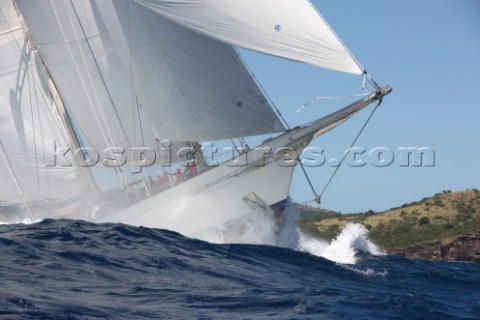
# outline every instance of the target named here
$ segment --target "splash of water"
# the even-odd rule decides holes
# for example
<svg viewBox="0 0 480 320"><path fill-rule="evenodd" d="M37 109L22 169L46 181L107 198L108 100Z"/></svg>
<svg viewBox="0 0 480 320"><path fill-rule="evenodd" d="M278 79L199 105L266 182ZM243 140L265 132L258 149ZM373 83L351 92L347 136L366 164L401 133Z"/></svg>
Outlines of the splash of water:
<svg viewBox="0 0 480 320"><path fill-rule="evenodd" d="M277 245L276 222L273 213L270 209L264 209L258 208L253 210L250 214L237 220L232 221L222 226L209 229L200 233L195 234L193 237L213 243L233 243L252 244L273 245Z"/></svg>
<svg viewBox="0 0 480 320"><path fill-rule="evenodd" d="M235 243L254 244L275 245L305 252L318 256L343 264L354 264L357 260L356 254L361 252L373 255L383 255L377 246L368 239L368 230L363 225L354 223L348 223L339 236L330 243L329 242L308 236L302 233L297 224L299 213L296 209L289 209L285 216L280 231L278 228L278 223L272 211L268 209L255 209L245 218L230 223L218 228L210 229L200 234L196 234L195 237L206 241L217 243Z"/></svg>
<svg viewBox="0 0 480 320"><path fill-rule="evenodd" d="M24 219L17 219L10 221L1 221L0 219L0 225L9 224L34 224L39 222L43 219L22 218Z"/></svg>
<svg viewBox="0 0 480 320"><path fill-rule="evenodd" d="M330 243L301 234L298 248L299 250L308 252L314 255L320 256L333 261L346 264L354 264L357 260L356 256L357 252L368 253L374 255L379 255L383 254L375 244L368 239L368 230L363 225L354 223L348 223L342 231L340 235Z"/></svg>
<svg viewBox="0 0 480 320"><path fill-rule="evenodd" d="M316 238L310 237L302 233L297 224L299 214L298 210L290 208L281 222L270 208L256 208L248 215L216 228L212 228L189 236L214 243L233 243L275 245L305 252L344 264L354 264L357 260L356 255L358 251L374 255L383 254L368 238L368 231L362 224L348 223L339 236L330 243ZM183 212L181 202L176 201L174 210L167 210L170 214L165 216L168 222L174 221L179 212ZM100 209L99 205L94 207L86 213L86 217L94 220ZM30 219L26 218L3 223L17 223L28 224L37 222L42 219ZM199 219L203 215L189 215L190 222L195 225L195 218ZM202 202L201 207L208 211L215 209Z"/></svg>

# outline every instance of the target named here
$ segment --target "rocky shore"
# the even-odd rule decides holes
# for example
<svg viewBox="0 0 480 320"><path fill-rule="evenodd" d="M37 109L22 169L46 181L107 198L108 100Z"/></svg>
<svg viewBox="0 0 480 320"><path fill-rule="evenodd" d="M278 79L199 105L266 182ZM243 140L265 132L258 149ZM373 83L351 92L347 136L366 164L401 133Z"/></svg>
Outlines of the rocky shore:
<svg viewBox="0 0 480 320"><path fill-rule="evenodd" d="M438 261L452 261L476 263L480 263L480 190L476 189L454 192L446 190L431 196L384 211L378 212L371 210L362 213L342 214L302 205L297 206L301 213L299 227L307 234L330 242L338 236L348 223L355 223L364 225L369 231L369 239L385 251L391 254L411 258Z"/></svg>
<svg viewBox="0 0 480 320"><path fill-rule="evenodd" d="M461 236L450 242L444 242L440 241L428 242L407 247L407 248L391 251L390 254L397 255L409 258L420 259L425 259L435 261L443 261L475 263L480 263L480 230L467 235Z"/></svg>

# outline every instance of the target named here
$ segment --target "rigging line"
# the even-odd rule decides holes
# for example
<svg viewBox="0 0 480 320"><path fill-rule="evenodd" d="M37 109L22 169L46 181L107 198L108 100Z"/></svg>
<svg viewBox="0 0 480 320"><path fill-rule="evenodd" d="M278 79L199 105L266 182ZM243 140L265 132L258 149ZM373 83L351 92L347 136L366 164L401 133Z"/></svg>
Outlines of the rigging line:
<svg viewBox="0 0 480 320"><path fill-rule="evenodd" d="M105 142L106 142L108 146L108 139L101 124L100 118L99 118L94 106L92 98L88 92L85 81L83 79L80 75L81 73L78 65L74 57L73 52L67 39L65 31L60 21L60 19L53 3L52 0L49 1L51 5L64 40L70 56L76 71L79 79L84 91L95 119L99 127L99 129ZM112 137L107 126L108 134ZM97 97L98 105L99 104L98 97ZM83 57L83 52L80 51ZM113 144L113 140L111 138L112 144ZM88 73L88 67L87 70ZM78 38L77 41L78 43Z"/></svg>
<svg viewBox="0 0 480 320"><path fill-rule="evenodd" d="M0 34L0 36L11 33L18 30L24 30L24 46L21 48L16 38L13 34L13 39L9 41L14 43L20 54L17 58L21 59L23 54L25 55L25 65L27 77L27 81L29 86L29 97L31 110L32 120L31 119L33 128L32 128L34 140L35 154L35 158L37 170L37 184L40 191L40 183L38 158L37 149L35 123L34 121L33 108L31 85L33 82L33 87L34 95L36 103L35 104L37 108L37 114L40 115L37 87L37 83L34 72L31 67L32 61L30 60L34 60L33 64L37 65L36 64L35 50L31 43L30 44L29 38L25 33L24 27L22 26L12 29L6 17L2 8L0 8L1 13L10 31L6 32ZM45 147L43 139L41 139L41 142L43 153L46 154ZM39 121L40 131L40 135L43 136L43 130L41 121ZM47 173L46 176L47 186L50 187L49 178ZM16 9L16 4L14 3L14 8ZM30 53L26 54L27 49ZM33 79L31 84L30 77ZM31 59L32 55L35 58ZM18 14L18 10L16 10L17 14Z"/></svg>
<svg viewBox="0 0 480 320"><path fill-rule="evenodd" d="M14 33L14 32L22 29L22 27L18 27L16 28L2 32L1 31L0 36L2 36L7 34Z"/></svg>
<svg viewBox="0 0 480 320"><path fill-rule="evenodd" d="M18 191L26 205L32 222L34 218L33 212L33 208L31 204L27 199L24 194L21 188L17 177L14 171L10 160L4 146L0 138L0 145L3 151L2 156L8 168L10 174ZM0 8L1 14L5 21L7 26L10 31L2 33L1 35L8 35L9 38L9 43L14 43L13 47L16 46L20 54L17 56L20 61L22 60L22 49L18 43L16 38L13 32L24 28L22 26L12 29L8 20L2 8ZM27 77L27 81L30 83L28 75L28 56L25 56L25 65ZM38 162L36 158L37 166L37 184L39 183L38 170ZM31 108L32 106L31 93L29 85L30 103ZM11 34L13 39L10 39ZM18 81L17 83L17 90L18 88ZM34 140L35 138L35 131L34 133ZM35 145L35 151L36 149L36 142ZM33 126L33 119L32 124Z"/></svg>
<svg viewBox="0 0 480 320"><path fill-rule="evenodd" d="M376 82L374 80L369 73L365 70L364 69L362 76L363 76L363 80L365 83L365 80L369 82L375 89L376 90L382 89L381 88L381 86Z"/></svg>
<svg viewBox="0 0 480 320"><path fill-rule="evenodd" d="M93 78L87 63L86 58L81 46L79 37L78 37L75 26L74 26L72 21L69 22L72 28L78 48L84 64L87 75L92 85L93 93L98 106L99 111L107 132L112 146L113 148L115 145L114 139L107 122L107 120L103 111L102 105L96 88L93 84L94 83ZM75 8L72 1L70 1L73 10L77 18L77 22L79 23L79 26L83 31L81 23L77 14L76 13ZM88 41L86 37L84 33L85 40L88 45ZM108 147L107 137L105 137L105 141ZM67 41L66 36L64 36L66 42ZM93 57L95 61L95 59L92 52ZM90 106L93 108L93 104ZM95 109L93 109L94 113L95 113ZM101 123L98 124L101 126ZM72 58L73 61L73 55ZM62 30L63 32L63 27Z"/></svg>
<svg viewBox="0 0 480 320"><path fill-rule="evenodd" d="M145 144L143 130L142 122L141 118L140 113L141 104L138 102L138 98L136 95L136 102L137 112L139 123L141 136L142 140L142 144L145 149Z"/></svg>
<svg viewBox="0 0 480 320"><path fill-rule="evenodd" d="M11 45L16 47L20 53L18 56L16 51L15 53L17 58L21 59L21 55L22 49L18 43L18 39L15 35L14 32L18 30L22 30L28 42L28 37L26 34L28 30L25 27L25 25L19 12L16 4L14 0L13 3L13 7L14 7L17 14L18 18L20 18L20 27L14 28L12 30L12 27L9 22L2 8L0 8L2 16L6 24L7 29L10 29L10 31L0 34L3 35L5 34L8 35L8 40Z"/></svg>
<svg viewBox="0 0 480 320"><path fill-rule="evenodd" d="M81 81L93 112L103 136L104 140L109 147L108 140L110 140L111 146L115 146L112 133L110 131L105 115L101 106L100 100L95 86L92 87L93 91L94 97L98 106L99 106L100 114L106 129L108 138L103 131L100 120L93 105L93 102L90 97L88 93L84 82L82 78L77 64L75 60L64 30L60 22L58 15L52 2L52 0L50 0L53 10L55 14L67 47L69 51L72 61L75 66L80 80ZM76 29L71 20L70 23L76 40L79 51L84 63L86 72L91 84L94 83L92 75L90 72L84 53L81 46L79 38L76 32ZM76 137L78 140L78 134L79 133L75 132ZM97 183L94 180L93 183Z"/></svg>
<svg viewBox="0 0 480 320"><path fill-rule="evenodd" d="M27 199L21 188L17 177L14 171L10 160L4 146L0 138L0 146L3 152L2 153L2 157L4 160L7 166L9 172L20 195L22 199L25 203L31 219L33 222L34 218L33 209L30 202Z"/></svg>
<svg viewBox="0 0 480 320"><path fill-rule="evenodd" d="M95 56L88 40L86 36L83 26L79 20L79 17L73 4L72 1L70 1L78 21L83 34L90 49L90 51L93 57L98 71L100 75L102 81L118 120L121 128L126 138L128 144L131 146L131 144L127 134L126 133L123 124L120 120L119 114L118 113L113 102L113 100L108 89L105 81L101 72ZM128 202L130 202L129 196L127 190L126 184L128 184L127 179L128 181L127 173L123 169L119 167L115 167L114 172L117 179L123 184L122 188L127 198ZM133 115L135 114L133 106L133 98L132 96L131 107ZM109 126L106 123L107 131ZM115 144L111 138L113 146ZM127 5L128 7L130 2L128 2ZM135 136L134 139L135 142Z"/></svg>
<svg viewBox="0 0 480 320"><path fill-rule="evenodd" d="M230 139L236 151L237 149L238 151L238 148L233 139Z"/></svg>
<svg viewBox="0 0 480 320"><path fill-rule="evenodd" d="M364 124L352 142L349 149L351 149L354 145L362 133L374 114L380 105L382 101L381 99L374 108ZM331 176L324 187L319 196L321 198L326 190L341 166L348 155L349 152L347 151Z"/></svg>
<svg viewBox="0 0 480 320"><path fill-rule="evenodd" d="M127 42L128 40L128 47L129 69L128 71L129 75L131 96L131 104L130 106L132 111L132 115L131 120L132 118L133 132L133 142L136 143L136 126L134 104L134 99L138 102L138 97L135 90L134 86L133 73L133 62L131 46L131 33L130 10L130 0L127 3L127 25L128 29L127 33L128 37Z"/></svg>
<svg viewBox="0 0 480 320"><path fill-rule="evenodd" d="M46 137L44 126L40 117L41 112L40 109L39 93L37 89L38 84L35 76L35 72L30 67L29 69L31 74L33 85L33 89L35 100L36 110L38 117L38 124L40 128L40 137ZM51 132L53 133L53 131L49 121L46 114L51 115L50 110L46 109L44 113L46 117L47 126L50 127ZM41 148L44 155L47 155L45 144L45 140L41 138ZM46 172L45 175L46 180L48 189L50 189L50 178L48 172ZM37 64L36 57L34 57L33 62L36 67ZM30 50L31 50L33 55L35 56L35 53L30 46ZM56 138L56 134L52 134L53 137ZM47 106L50 104L46 103L45 105Z"/></svg>
<svg viewBox="0 0 480 320"><path fill-rule="evenodd" d="M108 97L121 128L126 138L128 144L130 145L129 139L125 129L121 120L114 102L110 92L106 83L106 81L101 70L95 55L82 24L79 17L76 9L72 1L73 0L70 0L71 5L74 13L76 17L80 28L85 39L87 45L91 53L97 70Z"/></svg>
<svg viewBox="0 0 480 320"><path fill-rule="evenodd" d="M138 99L137 97L136 103L138 118L139 122L140 130L142 141L143 148L145 149L145 144L144 139L143 128L141 119L140 114L140 110L141 104L139 104ZM146 174L142 169L142 166L140 166L140 170L142 171L142 174L144 182L145 189L147 196L150 196L150 191L147 189L149 189L147 186L147 180L149 180L150 172L149 167L146 168ZM141 161L141 159L140 160L139 158L139 164ZM141 154L140 153L140 158L141 158ZM145 156L146 158L146 153Z"/></svg>
<svg viewBox="0 0 480 320"><path fill-rule="evenodd" d="M0 22L6 22L4 23L7 25L0 24L5 27L6 26L5 31L0 33L0 36L2 36L6 34L11 33L18 30L23 29L22 26L15 28L13 28L11 27L7 17L2 7L0 7L0 12L2 19Z"/></svg>
<svg viewBox="0 0 480 320"><path fill-rule="evenodd" d="M314 201L318 203L320 203L320 198L321 198L317 193L307 173L301 160L298 161L300 162L298 162L302 170L309 185L315 197Z"/></svg>
<svg viewBox="0 0 480 320"><path fill-rule="evenodd" d="M28 85L28 89L30 106L30 110L32 126L33 139L34 149L35 160L36 170L36 174L37 186L40 193L40 178L39 165L37 147L35 124L34 114L33 109L32 92L31 90L30 71L29 61L31 56L31 51L29 55L28 53L24 52L25 64L26 69L25 71L27 76L26 77Z"/></svg>
<svg viewBox="0 0 480 320"><path fill-rule="evenodd" d="M297 114L301 111L307 106L311 104L316 101L321 100L336 100L352 98L360 97L369 95L373 92L368 92L364 93L346 96L319 96L310 100L298 108L296 111Z"/></svg>
<svg viewBox="0 0 480 320"><path fill-rule="evenodd" d="M73 130L70 124L63 120L64 114L66 114L66 109L65 109L53 80L41 55L36 47L25 21L15 1L13 1L13 4L23 29L28 43L35 53L35 60L36 66L40 67L45 79L43 79L47 82L50 93L50 99L48 99L46 95L41 95L46 105L54 105L58 116L62 126L64 130L61 134L65 135L71 138L72 146L76 146L74 139L76 137L69 135L68 130ZM59 21L59 19L52 1L50 1L52 8L63 34L65 41L66 37L64 31ZM96 189L97 185L93 177L91 179L87 179L90 186ZM66 44L69 50L71 56L73 56L67 41L66 40ZM46 122L52 131L52 127L49 121ZM76 63L74 67L77 67Z"/></svg>

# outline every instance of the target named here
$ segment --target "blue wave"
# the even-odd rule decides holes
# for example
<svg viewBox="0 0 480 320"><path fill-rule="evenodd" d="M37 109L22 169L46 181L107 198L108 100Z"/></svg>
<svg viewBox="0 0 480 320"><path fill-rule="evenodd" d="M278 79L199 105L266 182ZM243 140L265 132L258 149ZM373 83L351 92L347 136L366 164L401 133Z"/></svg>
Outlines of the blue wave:
<svg viewBox="0 0 480 320"><path fill-rule="evenodd" d="M119 224L93 224L81 221L59 220L47 220L31 225L0 225L0 245L2 250L0 262L0 318L19 319L113 319L210 318L249 319L256 318L317 319L322 317L330 319L400 319L411 318L434 319L445 318L480 319L480 265L430 262L387 256L373 256L364 254L355 265L342 265L303 252L271 246L228 244L218 245L188 238L170 231L128 226Z"/></svg>

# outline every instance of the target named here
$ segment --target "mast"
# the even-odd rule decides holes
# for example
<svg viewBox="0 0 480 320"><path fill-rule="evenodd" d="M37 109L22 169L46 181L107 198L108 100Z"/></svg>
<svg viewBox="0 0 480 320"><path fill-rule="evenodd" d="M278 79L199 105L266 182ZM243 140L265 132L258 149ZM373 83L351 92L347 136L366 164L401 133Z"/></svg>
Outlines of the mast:
<svg viewBox="0 0 480 320"><path fill-rule="evenodd" d="M71 119L48 69L42 57L31 36L29 29L24 20L15 0L13 0L13 4L21 23L26 38L29 43L34 54L40 66L44 77L47 82L47 86L55 104L56 108L64 130L68 137L71 151L79 150L83 147L78 136ZM82 175L91 189L96 195L101 191L90 169L86 168L83 168Z"/></svg>

